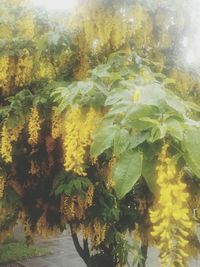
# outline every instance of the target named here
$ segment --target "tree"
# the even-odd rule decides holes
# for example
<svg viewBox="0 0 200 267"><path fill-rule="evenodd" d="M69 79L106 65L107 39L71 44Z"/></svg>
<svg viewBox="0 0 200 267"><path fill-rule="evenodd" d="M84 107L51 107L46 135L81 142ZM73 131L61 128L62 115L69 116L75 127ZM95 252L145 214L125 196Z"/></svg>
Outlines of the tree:
<svg viewBox="0 0 200 267"><path fill-rule="evenodd" d="M164 4L150 5L150 1L105 1L84 1L75 15L49 15L31 7L24 1L6 1L0 11L2 15L1 32L0 82L1 92L1 141L0 145L1 163L0 191L1 203L0 233L3 239L18 219L22 221L27 238L38 234L47 237L62 232L69 223L75 247L87 266L122 266L126 264L130 251L134 252L134 261L140 265L145 265L148 244L156 244L160 251L161 265L166 266L170 261L170 266L186 266L189 254L187 251L198 252L199 244L194 227L199 220L199 180L200 175L199 160L199 122L198 117L199 107L191 97L198 94L198 78L187 70L179 70L175 56L178 40L186 30L186 24L184 20L184 8L180 8L178 15ZM134 236L134 242L130 243L126 238L127 231ZM192 103L183 99L189 89ZM80 243L78 232L83 236L83 247ZM171 17L177 22L171 25Z"/></svg>

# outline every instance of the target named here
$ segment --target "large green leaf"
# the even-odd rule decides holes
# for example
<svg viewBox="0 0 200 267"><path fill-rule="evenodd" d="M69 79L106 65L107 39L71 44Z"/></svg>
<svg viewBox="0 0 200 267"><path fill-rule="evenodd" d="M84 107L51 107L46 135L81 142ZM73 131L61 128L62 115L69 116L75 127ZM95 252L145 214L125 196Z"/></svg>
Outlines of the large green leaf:
<svg viewBox="0 0 200 267"><path fill-rule="evenodd" d="M151 191L155 196L158 191L158 186L156 182L156 168L157 162L156 158L154 158L151 160L146 156L145 156L143 161L142 174L147 184L150 191Z"/></svg>
<svg viewBox="0 0 200 267"><path fill-rule="evenodd" d="M141 88L140 87L141 95L140 102L141 104L152 105L159 106L161 101L163 101L165 98L165 92L162 88L160 84L159 84L153 83L155 84L148 85Z"/></svg>
<svg viewBox="0 0 200 267"><path fill-rule="evenodd" d="M115 190L118 198L120 199L124 197L132 188L136 182L137 182L141 175L142 167L142 157L141 153L137 150L129 150L122 154L114 170L113 176L115 184Z"/></svg>
<svg viewBox="0 0 200 267"><path fill-rule="evenodd" d="M113 145L114 138L117 130L118 129L117 126L113 125L109 125L111 126L108 126L98 129L94 136L94 140L90 150L90 153L92 157L96 157L98 156Z"/></svg>
<svg viewBox="0 0 200 267"><path fill-rule="evenodd" d="M185 151L184 156L186 162L188 166L195 175L200 178L200 127L192 126L188 126L184 136L183 145Z"/></svg>
<svg viewBox="0 0 200 267"><path fill-rule="evenodd" d="M182 116L184 117L186 112L186 106L184 102L178 97L176 95L169 91L165 91L167 92L165 102L166 100L167 105Z"/></svg>
<svg viewBox="0 0 200 267"><path fill-rule="evenodd" d="M134 134L133 135L131 139L130 146L130 148L135 148L139 145L143 143L143 142L149 138L150 134L150 132L138 132Z"/></svg>
<svg viewBox="0 0 200 267"><path fill-rule="evenodd" d="M164 123L168 133L173 137L174 137L179 140L182 141L183 139L183 128L181 122L173 118L168 118L170 119L167 119Z"/></svg>
<svg viewBox="0 0 200 267"><path fill-rule="evenodd" d="M116 133L115 137L114 138L114 155L118 156L120 154L124 152L127 148L130 142L130 137L129 132L125 129L119 129Z"/></svg>
<svg viewBox="0 0 200 267"><path fill-rule="evenodd" d="M136 128L134 129L144 130L150 128L154 126L154 122L153 124L152 121L147 121L147 116L148 117L152 119L156 119L157 112L157 108L153 106L138 104L140 105L136 105L131 108L130 108L122 122L122 123L125 127ZM143 117L144 119L145 117L146 121L142 121Z"/></svg>

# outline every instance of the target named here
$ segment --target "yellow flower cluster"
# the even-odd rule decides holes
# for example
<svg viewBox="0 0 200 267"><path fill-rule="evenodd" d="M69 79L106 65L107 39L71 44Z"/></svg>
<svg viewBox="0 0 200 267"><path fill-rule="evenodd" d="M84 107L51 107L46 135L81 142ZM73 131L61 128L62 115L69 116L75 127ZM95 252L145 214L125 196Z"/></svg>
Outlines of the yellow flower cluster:
<svg viewBox="0 0 200 267"><path fill-rule="evenodd" d="M139 89L136 89L133 95L133 99L134 103L138 103L139 102L141 97L141 93Z"/></svg>
<svg viewBox="0 0 200 267"><path fill-rule="evenodd" d="M18 218L22 224L25 236L30 239L33 240L33 231L32 233L31 229L27 213L23 210L18 214Z"/></svg>
<svg viewBox="0 0 200 267"><path fill-rule="evenodd" d="M188 243L188 239L189 231L192 225L189 215L189 208L188 210L187 205L189 194L185 192L186 184L182 180L182 172L177 172L175 163L174 163L173 159L168 157L167 152L168 148L168 144L165 144L163 147L159 157L160 164L157 167L157 183L160 189L158 201L156 205L156 210L152 209L150 212L150 217L153 227L152 236L157 238L158 243L158 247L160 251L160 258L162 267L170 266L174 267L177 266L187 267L186 261L189 253L185 252L185 247Z"/></svg>
<svg viewBox="0 0 200 267"><path fill-rule="evenodd" d="M19 20L18 21L16 27L17 25L17 31L18 29L19 33L23 38L32 40L34 36L34 30L35 26L34 25L34 21L31 13L27 14L27 15L23 17Z"/></svg>
<svg viewBox="0 0 200 267"><path fill-rule="evenodd" d="M93 226L93 230L94 230L93 234L93 238L92 241L95 245L96 246L100 245L105 239L106 235L106 224L102 224L98 219L95 219Z"/></svg>
<svg viewBox="0 0 200 267"><path fill-rule="evenodd" d="M59 230L56 226L52 227L49 227L46 217L46 212L43 212L43 213L37 222L36 228L37 234L41 236L45 239L48 239L49 237L58 235L59 231Z"/></svg>
<svg viewBox="0 0 200 267"><path fill-rule="evenodd" d="M9 129L7 127L5 123L4 122L2 129L1 135L0 152L1 156L6 163L11 163L12 161L12 146L11 142Z"/></svg>
<svg viewBox="0 0 200 267"><path fill-rule="evenodd" d="M31 113L28 124L28 128L29 138L28 140L29 144L34 145L36 145L38 143L39 137L39 131L41 130L41 126L39 114L37 107L33 107L32 106Z"/></svg>
<svg viewBox="0 0 200 267"><path fill-rule="evenodd" d="M37 73L36 74L36 79L46 79L51 81L52 80L56 77L55 69L53 65L52 64L49 59L41 59L39 63L39 68Z"/></svg>
<svg viewBox="0 0 200 267"><path fill-rule="evenodd" d="M18 126L10 130L9 131L10 135L10 139L12 142L16 142L19 138L23 128L23 126Z"/></svg>
<svg viewBox="0 0 200 267"><path fill-rule="evenodd" d="M4 194L5 180L3 176L0 176L0 199L2 199Z"/></svg>
<svg viewBox="0 0 200 267"><path fill-rule="evenodd" d="M12 129L8 129L8 128L5 122L2 127L1 136L0 149L0 153L2 157L6 163L11 163L12 161L12 142L16 142L18 139L22 130L22 127L20 126L16 127Z"/></svg>
<svg viewBox="0 0 200 267"><path fill-rule="evenodd" d="M68 222L73 220L74 219L79 219L77 220L85 219L85 215L86 209L93 205L94 187L91 185L90 185L86 193L86 194L85 198L82 198L78 195L72 196L74 197L68 196L63 196L61 199L61 213L63 213L65 217Z"/></svg>
<svg viewBox="0 0 200 267"><path fill-rule="evenodd" d="M22 87L22 86L30 84L32 79L33 61L33 60L32 56L21 56L23 57L19 58L16 68L15 86L16 85L18 87Z"/></svg>
<svg viewBox="0 0 200 267"><path fill-rule="evenodd" d="M86 239L90 239L93 246L96 247L100 245L105 239L106 237L107 225L102 223L96 218L93 223L92 223L87 226L84 226L83 224L82 231L83 237L86 241Z"/></svg>
<svg viewBox="0 0 200 267"><path fill-rule="evenodd" d="M6 24L6 25L2 23L0 26L0 39L8 39L12 37L12 32L11 27L8 27L10 26Z"/></svg>
<svg viewBox="0 0 200 267"><path fill-rule="evenodd" d="M79 64L74 69L74 75L76 79L81 80L87 77L87 73L90 67L88 53L88 48L87 43L84 37L84 35L82 35L78 38L79 50L80 48L79 57Z"/></svg>
<svg viewBox="0 0 200 267"><path fill-rule="evenodd" d="M72 170L79 175L83 176L87 175L84 168L84 164L87 156L86 153L86 149L91 145L92 141L92 135L96 128L99 121L100 116L95 110L91 108L87 113L85 119L82 113L80 108L73 108L70 112L65 122L65 130L63 146L64 152L64 166L66 171L70 171Z"/></svg>
<svg viewBox="0 0 200 267"><path fill-rule="evenodd" d="M193 78L189 73L179 70L175 68L174 68L171 73L171 78L175 80L175 88L178 93L184 96L188 95L193 89L194 85L195 87L195 82ZM174 88L174 85L173 86Z"/></svg>
<svg viewBox="0 0 200 267"><path fill-rule="evenodd" d="M87 208L92 206L93 202L94 192L94 186L92 185L90 185L86 193L85 202L85 209L87 209Z"/></svg>
<svg viewBox="0 0 200 267"><path fill-rule="evenodd" d="M7 56L1 56L0 59L0 87L4 89L4 88L7 84L8 73L9 63L9 57Z"/></svg>
<svg viewBox="0 0 200 267"><path fill-rule="evenodd" d="M59 136L60 138L63 132L63 119L61 115L59 116L56 110L53 110L51 120L51 136L55 139L59 138Z"/></svg>
<svg viewBox="0 0 200 267"><path fill-rule="evenodd" d="M76 14L66 25L79 32L77 45L79 46L80 55L79 56L79 64L74 67L74 74L77 79L82 79L87 76L87 72L90 68L91 64L89 55L95 55L98 62L98 57L103 51L107 53L108 51L122 49L128 46L128 40L131 38L137 46L143 46L149 44L152 39L153 28L151 18L146 10L140 5L131 5L126 9L118 4L103 7L101 1L86 1L87 3L79 8Z"/></svg>
<svg viewBox="0 0 200 267"><path fill-rule="evenodd" d="M76 214L75 213L75 203L76 197L64 196L62 196L61 199L61 213L64 214L65 217L67 221L70 221L74 219Z"/></svg>
<svg viewBox="0 0 200 267"><path fill-rule="evenodd" d="M116 163L116 158L113 158L109 161L107 173L106 176L107 176L106 179L107 177L106 184L107 187L110 191L114 186L115 184L113 178L113 169Z"/></svg>

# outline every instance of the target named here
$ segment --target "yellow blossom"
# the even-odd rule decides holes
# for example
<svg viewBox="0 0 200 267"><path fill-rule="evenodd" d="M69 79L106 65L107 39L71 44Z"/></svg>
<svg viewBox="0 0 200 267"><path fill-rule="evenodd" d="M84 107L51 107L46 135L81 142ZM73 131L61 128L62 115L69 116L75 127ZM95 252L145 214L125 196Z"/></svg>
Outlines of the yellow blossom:
<svg viewBox="0 0 200 267"><path fill-rule="evenodd" d="M21 87L25 85L29 85L31 83L32 79L33 61L32 55L31 57L26 49L24 51L24 55L21 57L19 59L16 67L16 71L15 84L17 87Z"/></svg>
<svg viewBox="0 0 200 267"><path fill-rule="evenodd" d="M31 13L28 13L28 14L17 21L16 25L20 35L23 37L21 38L30 39L32 40L34 36L34 30L35 26L34 25L34 21L32 16Z"/></svg>
<svg viewBox="0 0 200 267"><path fill-rule="evenodd" d="M134 103L138 103L141 97L141 93L139 89L135 90L135 91L133 95L133 99Z"/></svg>
<svg viewBox="0 0 200 267"><path fill-rule="evenodd" d="M39 131L41 130L41 126L39 114L37 107L32 107L31 110L31 112L28 124L28 128L29 138L28 140L29 144L34 145L38 143L39 135Z"/></svg>
<svg viewBox="0 0 200 267"><path fill-rule="evenodd" d="M51 128L51 134L54 139L56 139L60 137L62 135L63 131L62 126L63 128L63 118L57 114L56 110L54 109L52 113L51 122L52 123Z"/></svg>
<svg viewBox="0 0 200 267"><path fill-rule="evenodd" d="M94 192L94 186L92 185L90 185L86 193L85 202L85 209L91 206L92 206L93 202Z"/></svg>
<svg viewBox="0 0 200 267"><path fill-rule="evenodd" d="M185 192L186 186L182 180L183 172L178 172L175 164L172 158L168 158L167 152L169 145L165 144L163 147L159 156L159 164L156 169L157 171L157 183L160 189L159 195L156 206L156 209L152 209L150 212L150 217L153 227L152 236L157 238L158 244L158 248L160 251L160 256L161 266L176 266L177 261L181 267L187 265L186 261L188 256L188 254L184 252L184 248L188 243L188 233L192 225L189 214L189 210L187 207L188 198L189 196L187 192Z"/></svg>
<svg viewBox="0 0 200 267"><path fill-rule="evenodd" d="M83 237L85 240L88 239L91 241L92 246L96 247L98 246L105 240L106 236L106 232L108 228L108 226L107 225L99 221L100 220L96 218L93 223L90 223L90 224L86 226L87 225L82 225L82 231Z"/></svg>
<svg viewBox="0 0 200 267"><path fill-rule="evenodd" d="M5 180L3 176L0 176L0 199L4 198L3 197L4 192Z"/></svg>
<svg viewBox="0 0 200 267"><path fill-rule="evenodd" d="M87 157L86 151L87 147L91 145L92 139L92 135L96 128L99 120L99 114L95 110L91 108L87 113L85 119L82 113L80 108L76 108L71 110L65 122L65 130L63 146L64 150L64 166L66 171L72 170L79 175L86 176L85 168L84 167L85 161Z"/></svg>
<svg viewBox="0 0 200 267"><path fill-rule="evenodd" d="M4 123L2 128L1 137L0 149L0 153L2 157L6 163L11 163L12 161L12 146L11 142L10 135L9 131L5 123Z"/></svg>

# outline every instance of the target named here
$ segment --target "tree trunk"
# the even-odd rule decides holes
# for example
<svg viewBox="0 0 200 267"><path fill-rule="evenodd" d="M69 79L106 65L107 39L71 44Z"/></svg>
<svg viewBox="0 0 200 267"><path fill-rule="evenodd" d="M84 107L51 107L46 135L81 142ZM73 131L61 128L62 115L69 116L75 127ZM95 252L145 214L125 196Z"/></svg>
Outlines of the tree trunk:
<svg viewBox="0 0 200 267"><path fill-rule="evenodd" d="M81 247L77 234L73 232L73 229L71 223L70 226L71 234L73 241L74 245L79 255L83 260L87 266L89 266L90 256L88 244L87 240L84 240L83 243L83 247Z"/></svg>
<svg viewBox="0 0 200 267"><path fill-rule="evenodd" d="M147 256L148 250L148 244L144 244L146 245L142 245L141 247L141 251L143 258L142 263L141 265L139 262L138 267L145 267L146 265Z"/></svg>

